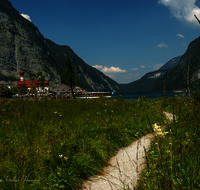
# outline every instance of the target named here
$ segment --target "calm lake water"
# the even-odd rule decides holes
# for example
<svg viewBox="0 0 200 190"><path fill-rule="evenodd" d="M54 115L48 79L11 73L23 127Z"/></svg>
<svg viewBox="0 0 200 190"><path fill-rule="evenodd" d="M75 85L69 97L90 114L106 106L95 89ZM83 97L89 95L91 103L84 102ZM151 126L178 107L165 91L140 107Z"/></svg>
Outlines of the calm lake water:
<svg viewBox="0 0 200 190"><path fill-rule="evenodd" d="M144 96L148 97L146 98L154 99L160 97L164 97L164 92L162 91L155 91L153 92L148 92L132 93L114 93L114 94L113 98L117 98L120 97L127 100L128 101L132 100L136 100L141 97ZM175 95L179 96L183 96L182 95L187 93L185 92L180 92L166 91L166 96L169 97L174 97Z"/></svg>

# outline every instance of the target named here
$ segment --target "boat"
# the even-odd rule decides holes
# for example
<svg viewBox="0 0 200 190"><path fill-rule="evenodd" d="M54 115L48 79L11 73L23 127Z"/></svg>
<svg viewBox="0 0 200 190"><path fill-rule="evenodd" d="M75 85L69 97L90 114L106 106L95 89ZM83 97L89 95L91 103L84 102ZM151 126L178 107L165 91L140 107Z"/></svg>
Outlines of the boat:
<svg viewBox="0 0 200 190"><path fill-rule="evenodd" d="M111 98L113 95L113 91L112 93L110 92L88 92L82 93L84 92L79 92L74 94L75 96L75 98L101 98L99 97Z"/></svg>
<svg viewBox="0 0 200 190"><path fill-rule="evenodd" d="M187 89L174 89L173 92L187 92Z"/></svg>

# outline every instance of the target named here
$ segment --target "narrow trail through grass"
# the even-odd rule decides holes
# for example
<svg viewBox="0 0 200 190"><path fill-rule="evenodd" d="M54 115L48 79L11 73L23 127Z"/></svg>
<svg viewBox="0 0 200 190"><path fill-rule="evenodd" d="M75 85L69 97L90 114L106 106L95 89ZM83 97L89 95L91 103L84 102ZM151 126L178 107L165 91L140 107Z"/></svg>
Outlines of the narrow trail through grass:
<svg viewBox="0 0 200 190"><path fill-rule="evenodd" d="M37 100L31 99L26 100L20 99L1 100L0 112L0 160L0 186L4 189L80 189L83 182L91 176L101 174L103 167L107 166L108 161L119 149L127 146L136 140L145 135L153 132L155 122L159 126L166 126L166 131L170 133L165 135L165 138L157 137L147 154L148 162L148 168L144 169L138 188L138 189L153 188L162 189L182 187L191 187L194 189L199 187L199 156L198 152L199 146L199 101L198 97L189 99L176 97L171 99L160 98L152 100L143 97L135 101L127 102L122 99L113 99L67 100L41 99ZM178 119L174 118L171 124L165 123L165 117L162 110L168 111L177 115ZM24 112L22 112L22 104L24 108ZM188 153L192 151L192 155Z"/></svg>

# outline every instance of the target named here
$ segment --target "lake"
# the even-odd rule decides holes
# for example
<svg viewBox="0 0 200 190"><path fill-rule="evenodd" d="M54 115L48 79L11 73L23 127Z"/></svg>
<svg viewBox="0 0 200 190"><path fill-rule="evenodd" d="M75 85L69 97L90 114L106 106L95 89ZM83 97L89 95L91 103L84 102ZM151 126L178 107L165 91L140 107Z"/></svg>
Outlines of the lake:
<svg viewBox="0 0 200 190"><path fill-rule="evenodd" d="M143 92L129 93L125 93L115 92L113 98L118 98L120 97L127 100L128 101L132 100L130 99L136 100L140 97L145 96L148 98L153 99L160 97L164 97L164 92L162 91L153 91L151 92ZM180 96L182 96L184 93L186 96L186 92L180 92L166 91L166 96L169 97L174 97L175 95Z"/></svg>

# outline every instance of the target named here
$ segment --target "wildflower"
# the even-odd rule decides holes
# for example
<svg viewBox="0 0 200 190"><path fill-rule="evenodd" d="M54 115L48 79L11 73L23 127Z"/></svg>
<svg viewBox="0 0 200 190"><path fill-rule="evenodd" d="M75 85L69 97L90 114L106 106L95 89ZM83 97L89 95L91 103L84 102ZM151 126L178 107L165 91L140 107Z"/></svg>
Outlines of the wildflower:
<svg viewBox="0 0 200 190"><path fill-rule="evenodd" d="M49 139L50 143L54 145L55 143L55 141L50 137Z"/></svg>
<svg viewBox="0 0 200 190"><path fill-rule="evenodd" d="M66 160L69 158L65 157L63 158Z"/></svg>
<svg viewBox="0 0 200 190"><path fill-rule="evenodd" d="M59 155L60 158L64 157L62 156L64 155Z"/></svg>
<svg viewBox="0 0 200 190"><path fill-rule="evenodd" d="M56 115L57 112L58 111L54 112Z"/></svg>
<svg viewBox="0 0 200 190"><path fill-rule="evenodd" d="M156 125L158 124L156 122L153 126L154 128L155 133L156 131L156 136L164 137L166 133L167 134L169 132L165 132L163 133L160 127L161 126Z"/></svg>
<svg viewBox="0 0 200 190"><path fill-rule="evenodd" d="M59 116L61 117L63 115L60 114Z"/></svg>
<svg viewBox="0 0 200 190"><path fill-rule="evenodd" d="M188 137L189 137L189 133L187 132L184 134Z"/></svg>
<svg viewBox="0 0 200 190"><path fill-rule="evenodd" d="M155 131L161 127L156 124L158 123L156 123L152 126L154 127L154 131Z"/></svg>

